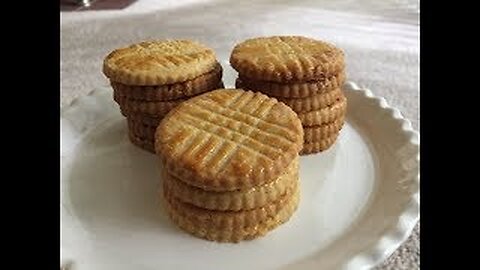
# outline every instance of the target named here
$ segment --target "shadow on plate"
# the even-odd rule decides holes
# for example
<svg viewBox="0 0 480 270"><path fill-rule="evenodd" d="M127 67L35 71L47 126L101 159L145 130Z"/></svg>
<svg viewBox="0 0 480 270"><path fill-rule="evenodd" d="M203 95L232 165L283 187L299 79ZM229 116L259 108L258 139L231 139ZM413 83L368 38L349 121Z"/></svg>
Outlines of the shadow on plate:
<svg viewBox="0 0 480 270"><path fill-rule="evenodd" d="M91 133L78 147L78 151L72 163L71 174L67 177L70 184L69 192L73 210L84 225L89 229L97 231L103 228L110 230L129 231L161 230L177 231L176 227L171 223L163 207L161 196L162 188L159 165L157 157L132 145L128 139L126 123L122 120L105 125Z"/></svg>

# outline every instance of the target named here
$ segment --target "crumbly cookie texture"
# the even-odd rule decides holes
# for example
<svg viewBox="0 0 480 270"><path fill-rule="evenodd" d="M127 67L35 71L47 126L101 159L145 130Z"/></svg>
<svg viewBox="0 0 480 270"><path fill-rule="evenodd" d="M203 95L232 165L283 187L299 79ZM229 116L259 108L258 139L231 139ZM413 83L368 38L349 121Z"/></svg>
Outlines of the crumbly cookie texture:
<svg viewBox="0 0 480 270"><path fill-rule="evenodd" d="M318 81L296 82L284 83L253 80L242 77L242 74L239 74L239 78L236 79L236 88L255 91L259 91L269 96L279 98L307 98L312 96L326 93L342 87L346 78L344 70L338 74L330 76Z"/></svg>
<svg viewBox="0 0 480 270"><path fill-rule="evenodd" d="M150 115L152 117L164 116L172 109L182 102L188 99L188 98L169 101L160 101L150 102L131 100L119 95L114 92L114 99L119 105L122 111L126 113L127 115L131 113L137 113Z"/></svg>
<svg viewBox="0 0 480 270"><path fill-rule="evenodd" d="M183 202L191 204L201 208L223 211L237 211L258 208L278 200L282 197L293 194L294 189L297 184L298 180L299 158L297 157L288 167L284 173L274 181L263 185L245 189L223 192L208 191L188 185L181 180L169 174L164 169L163 174L164 188L169 190L174 197Z"/></svg>
<svg viewBox="0 0 480 270"><path fill-rule="evenodd" d="M298 36L274 36L249 39L235 46L230 57L230 62L233 68L245 77L257 80L280 82L301 81L322 80L327 77L337 74L344 69L344 53L338 48L331 44L315 39Z"/></svg>
<svg viewBox="0 0 480 270"><path fill-rule="evenodd" d="M123 48L117 49L112 52L105 58L103 66L103 72L110 80L129 85L158 85L178 83L193 79L212 70L216 67L217 63L215 54L212 49L200 43L188 40L161 40L157 41L146 41Z"/></svg>
<svg viewBox="0 0 480 270"><path fill-rule="evenodd" d="M334 90L329 92L311 96L306 98L300 98L296 99L288 98L277 98L277 99L293 109L296 113L307 112L317 110L330 106L341 99L343 95L342 90L338 88Z"/></svg>
<svg viewBox="0 0 480 270"><path fill-rule="evenodd" d="M303 129L300 121L293 110L284 104L263 94L235 89L223 89L209 92L186 101L173 109L162 121L157 129L155 140L155 147L168 172L191 185L207 190L226 191L253 187L272 181L277 178L294 159L303 146Z"/></svg>
<svg viewBox="0 0 480 270"><path fill-rule="evenodd" d="M308 127L304 127L304 139L305 143L308 143L320 141L340 132L343 126L344 122L344 116L343 116L330 123L328 123L321 125Z"/></svg>
<svg viewBox="0 0 480 270"><path fill-rule="evenodd" d="M338 136L338 133L332 135L331 136L320 141L314 142L305 143L300 153L301 155L305 155L312 154L324 151L331 147L335 142Z"/></svg>
<svg viewBox="0 0 480 270"><path fill-rule="evenodd" d="M223 88L222 77L222 68L220 64L217 64L216 68L209 72L187 81L178 83L162 85L142 86L132 85L128 85L114 81L110 81L112 87L117 95L124 97L130 100L141 101L168 101L190 97L212 90L220 88Z"/></svg>
<svg viewBox="0 0 480 270"><path fill-rule="evenodd" d="M270 210L254 210L263 213L269 212L269 215L260 215L253 219L257 222L248 222L244 211L227 213L219 213L220 211L207 210L195 207L181 202L172 198L167 192L165 195L165 206L168 213L174 223L183 230L197 237L219 242L236 242L254 239L264 235L278 226L288 221L297 209L300 199L300 189L297 187L294 193L286 199L281 207L274 207L275 203L270 204L265 208ZM223 219L221 226L213 226L209 223L213 220ZM221 217L215 217L218 213ZM260 222L257 221L262 217Z"/></svg>
<svg viewBox="0 0 480 270"><path fill-rule="evenodd" d="M306 112L298 113L299 118L304 127L320 125L332 122L346 114L347 105L347 101L346 97L342 95L342 96L338 101L331 105L327 107L317 110Z"/></svg>

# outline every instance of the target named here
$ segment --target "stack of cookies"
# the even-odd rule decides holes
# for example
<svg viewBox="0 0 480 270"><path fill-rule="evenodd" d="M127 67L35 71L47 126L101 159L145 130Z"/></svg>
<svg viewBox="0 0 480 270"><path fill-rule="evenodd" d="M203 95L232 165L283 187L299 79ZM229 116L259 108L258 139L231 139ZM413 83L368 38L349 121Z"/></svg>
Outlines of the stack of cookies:
<svg viewBox="0 0 480 270"><path fill-rule="evenodd" d="M173 108L183 101L193 96L218 88L223 88L222 77L222 67L217 61L213 50L201 44L186 40L165 40L159 41L143 42L115 50L108 55L104 61L103 72L109 79L114 92L114 99L119 104L122 114L128 119L129 137L133 144L154 153L154 133L161 119Z"/></svg>
<svg viewBox="0 0 480 270"><path fill-rule="evenodd" d="M269 96L274 97L292 108L298 115L304 128L304 146L300 154L309 154L323 151L329 148L336 140L344 122L347 102L341 88L345 80L345 72L344 55L342 51L334 46L325 42L308 38L295 36L277 36L250 39L236 46L231 55L230 62L233 68L238 71L239 76L236 82L236 87L264 93Z"/></svg>
<svg viewBox="0 0 480 270"><path fill-rule="evenodd" d="M175 224L192 235L212 241L227 242L236 242L261 236L288 220L294 214L299 202L299 153L303 143L303 132L301 123L296 114L286 105L262 94L235 89L220 89L203 94L184 102L175 108L162 120L155 134L155 147L163 166L163 194L167 211Z"/></svg>

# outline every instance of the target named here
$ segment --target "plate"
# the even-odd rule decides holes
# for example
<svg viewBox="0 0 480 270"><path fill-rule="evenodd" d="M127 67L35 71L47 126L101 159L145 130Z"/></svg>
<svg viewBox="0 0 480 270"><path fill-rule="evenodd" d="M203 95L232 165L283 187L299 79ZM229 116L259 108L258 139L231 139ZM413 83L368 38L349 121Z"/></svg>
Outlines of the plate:
<svg viewBox="0 0 480 270"><path fill-rule="evenodd" d="M262 238L237 244L223 244L197 239L176 228L162 209L159 194L161 180L157 157L136 147L129 143L126 123L112 97L111 88L99 88L61 110L61 257L74 263L72 269L197 269L367 269L383 261L408 237L419 217L419 138L408 120L404 119L399 111L389 106L383 98L376 97L369 91L350 82L345 85L348 107L346 122L334 146L323 153L300 157L301 203L291 220Z"/></svg>

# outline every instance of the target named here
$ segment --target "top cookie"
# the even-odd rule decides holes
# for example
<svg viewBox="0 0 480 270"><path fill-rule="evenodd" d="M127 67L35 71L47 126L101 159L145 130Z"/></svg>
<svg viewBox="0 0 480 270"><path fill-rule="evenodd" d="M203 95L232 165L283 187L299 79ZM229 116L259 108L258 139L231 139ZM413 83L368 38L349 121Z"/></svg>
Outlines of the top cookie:
<svg viewBox="0 0 480 270"><path fill-rule="evenodd" d="M103 66L103 72L110 80L129 85L156 85L171 84L190 80L214 69L217 63L215 54L211 49L199 43L187 40L162 40L158 41L141 42L128 47L117 49L112 52L105 58Z"/></svg>
<svg viewBox="0 0 480 270"><path fill-rule="evenodd" d="M193 98L182 103L167 114L158 127L155 136L155 148L164 163L166 168L171 174L193 186L206 190L225 191L248 188L266 183L274 180L284 171L301 150L303 143L303 129L299 119L292 109L280 102L263 94L235 89L219 89Z"/></svg>
<svg viewBox="0 0 480 270"><path fill-rule="evenodd" d="M302 82L316 80L321 80L325 77L335 75L344 69L344 55L342 51L331 44L321 41L309 38L298 36L274 36L272 37L264 37L249 39L235 46L232 52L230 60L232 67L240 73L244 77L256 80L280 82Z"/></svg>

